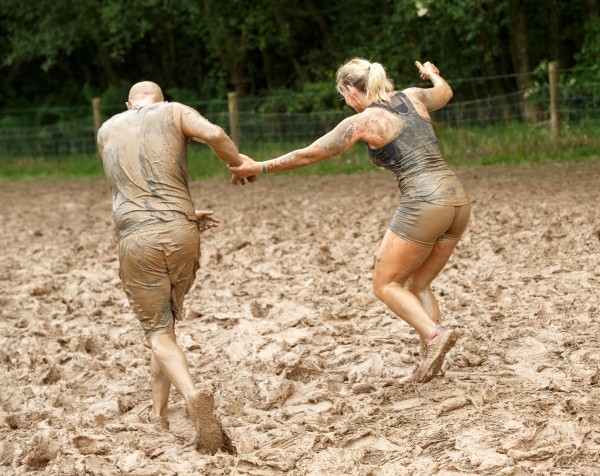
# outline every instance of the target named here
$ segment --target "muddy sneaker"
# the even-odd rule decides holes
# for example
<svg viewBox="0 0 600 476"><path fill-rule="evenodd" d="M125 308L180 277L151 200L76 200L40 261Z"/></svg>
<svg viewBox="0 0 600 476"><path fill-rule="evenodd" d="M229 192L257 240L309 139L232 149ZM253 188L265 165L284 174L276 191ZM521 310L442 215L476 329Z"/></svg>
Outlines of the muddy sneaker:
<svg viewBox="0 0 600 476"><path fill-rule="evenodd" d="M444 359L442 366L437 376L439 378L441 378L445 376L446 372L448 372L450 368L454 363L455 361L453 356L453 352L452 350L448 352L447 352Z"/></svg>
<svg viewBox="0 0 600 476"><path fill-rule="evenodd" d="M426 356L424 361L421 366L422 375L421 382L425 383L430 381L438 374L442 367L446 353L454 346L459 336L456 331L443 328L438 328L426 341Z"/></svg>
<svg viewBox="0 0 600 476"><path fill-rule="evenodd" d="M419 361L414 367L411 373L401 378L399 381L400 384L417 383L421 382L422 376L422 365L425 360L426 354L426 346L424 340L420 340L419 357Z"/></svg>
<svg viewBox="0 0 600 476"><path fill-rule="evenodd" d="M420 364L416 364L412 372L409 374L401 378L398 382L400 384L418 383L421 382L422 374L421 366Z"/></svg>
<svg viewBox="0 0 600 476"><path fill-rule="evenodd" d="M446 353L442 366L436 376L436 378L440 379L444 378L450 366L453 361L451 351ZM426 352L425 343L423 342L421 346L421 355L425 356ZM437 322L436 327L438 329L443 329L443 324Z"/></svg>
<svg viewBox="0 0 600 476"><path fill-rule="evenodd" d="M227 445L226 439L220 422L214 415L214 398L209 392L202 390L196 390L186 401L187 410L194 425L196 433L196 450L200 453L214 455L218 450Z"/></svg>
<svg viewBox="0 0 600 476"><path fill-rule="evenodd" d="M162 416L155 417L150 413L149 413L147 418L147 422L152 425L158 428L160 428L164 430L169 430L169 422L167 418Z"/></svg>

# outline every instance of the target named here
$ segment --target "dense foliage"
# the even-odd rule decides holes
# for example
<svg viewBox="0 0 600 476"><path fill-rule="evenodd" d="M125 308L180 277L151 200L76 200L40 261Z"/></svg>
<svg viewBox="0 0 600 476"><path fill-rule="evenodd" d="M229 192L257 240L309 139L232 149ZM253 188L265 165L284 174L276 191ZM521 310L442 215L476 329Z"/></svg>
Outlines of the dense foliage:
<svg viewBox="0 0 600 476"><path fill-rule="evenodd" d="M0 109L85 104L93 97L101 95L105 103L121 103L132 82L144 79L157 81L169 96L182 101L224 97L232 89L241 94L278 96L287 91L304 92L312 99L303 104L279 103L273 106L284 110L339 107L335 96L321 94L332 91L335 70L346 59L357 55L383 63L398 86L416 82L417 75L412 62L416 59L435 61L462 98L483 97L529 87L535 79L530 73L551 59L575 72L573 81L598 76L599 37L598 0L421 0L338 0L334 2L323 0L128 0L0 0ZM485 76L489 81L474 81Z"/></svg>

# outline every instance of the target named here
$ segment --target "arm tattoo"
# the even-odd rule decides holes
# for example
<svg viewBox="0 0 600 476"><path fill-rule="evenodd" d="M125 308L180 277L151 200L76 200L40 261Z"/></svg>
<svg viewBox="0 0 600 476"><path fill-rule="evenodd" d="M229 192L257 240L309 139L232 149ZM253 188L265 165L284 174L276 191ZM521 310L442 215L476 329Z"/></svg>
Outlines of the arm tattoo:
<svg viewBox="0 0 600 476"><path fill-rule="evenodd" d="M270 160L266 162L266 170L269 172L277 172L289 170L307 166L339 154L348 149L356 140L354 126L352 122L346 121L341 123L333 130L306 148L293 151L275 159Z"/></svg>
<svg viewBox="0 0 600 476"><path fill-rule="evenodd" d="M294 161L298 154L294 151L284 155L278 158L271 160L267 162L266 167L268 172L275 172L280 171L286 164Z"/></svg>
<svg viewBox="0 0 600 476"><path fill-rule="evenodd" d="M391 120L384 117L372 121L369 126L368 134L373 144L377 144L379 143L384 144L388 143L390 139L398 135L404 129L404 123L400 117L395 117Z"/></svg>
<svg viewBox="0 0 600 476"><path fill-rule="evenodd" d="M355 133L354 124L350 122L345 124L343 128L339 124L336 128L314 143L314 146L323 150L330 157L340 154L349 148L354 142Z"/></svg>

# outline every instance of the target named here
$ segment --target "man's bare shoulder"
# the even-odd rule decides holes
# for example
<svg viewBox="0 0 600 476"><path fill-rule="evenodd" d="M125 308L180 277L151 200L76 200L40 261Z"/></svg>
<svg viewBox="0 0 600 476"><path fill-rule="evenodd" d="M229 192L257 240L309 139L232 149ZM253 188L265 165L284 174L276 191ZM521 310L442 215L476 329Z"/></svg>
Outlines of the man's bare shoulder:
<svg viewBox="0 0 600 476"><path fill-rule="evenodd" d="M184 115L188 117L202 117L202 116L199 111L192 107L181 103L171 103L175 106L174 107L173 111L180 115Z"/></svg>
<svg viewBox="0 0 600 476"><path fill-rule="evenodd" d="M173 106L173 110L176 111L181 112L188 111L197 113L197 111L193 108L192 107L182 103L178 102L170 102L169 104Z"/></svg>
<svg viewBox="0 0 600 476"><path fill-rule="evenodd" d="M122 117L127 111L125 111L120 113L113 116L105 121L101 126L98 131L98 137L102 136L106 134L111 130L117 127Z"/></svg>

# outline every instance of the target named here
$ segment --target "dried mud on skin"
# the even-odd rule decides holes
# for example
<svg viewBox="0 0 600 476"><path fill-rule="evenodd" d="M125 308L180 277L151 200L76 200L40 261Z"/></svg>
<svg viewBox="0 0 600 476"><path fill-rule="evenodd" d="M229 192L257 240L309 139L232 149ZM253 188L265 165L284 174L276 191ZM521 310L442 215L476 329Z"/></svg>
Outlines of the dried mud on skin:
<svg viewBox="0 0 600 476"><path fill-rule="evenodd" d="M109 193L104 181L30 181L0 183L0 474L91 475L597 475L600 450L600 321L600 161L457 170L474 203L470 226L451 261L434 284L446 322L462 332L445 377L424 385L398 383L412 368L418 349L417 336L372 296L371 288L373 258L399 197L392 178L385 172L341 177L261 176L256 184L233 188L221 179L191 184L197 208L213 209L222 226L203 234L201 269L186 302L187 318L178 325L178 340L187 354L195 380L215 393L217 412L237 448L236 454L199 455L194 449L194 431L179 394L173 389L169 415L171 430L167 433L144 423L149 406L149 353L120 286Z"/></svg>

